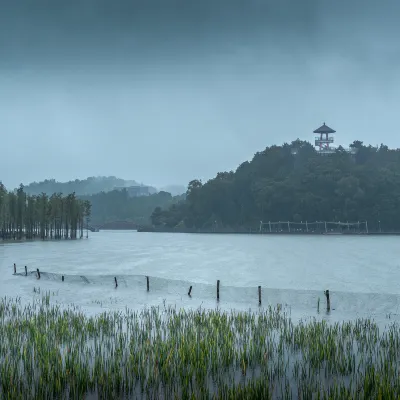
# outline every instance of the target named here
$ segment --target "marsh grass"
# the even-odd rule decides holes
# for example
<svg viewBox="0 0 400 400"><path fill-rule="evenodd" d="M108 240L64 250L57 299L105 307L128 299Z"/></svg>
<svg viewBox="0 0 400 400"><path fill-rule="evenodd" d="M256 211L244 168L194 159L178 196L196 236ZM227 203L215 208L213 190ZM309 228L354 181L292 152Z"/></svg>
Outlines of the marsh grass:
<svg viewBox="0 0 400 400"><path fill-rule="evenodd" d="M314 320L295 324L282 308L271 308L255 313L229 312L198 310L179 310L173 307L155 307L137 312L127 309L123 312L106 312L91 318L75 307L63 308L51 302L50 293L46 293L27 306L22 305L20 299L2 298L0 304L0 399L86 398L141 398L158 399L162 398L203 399L215 398L228 399L254 398L311 399L375 398L394 399L400 395L399 372L399 326L394 323L381 331L373 321L363 319L335 324Z"/></svg>

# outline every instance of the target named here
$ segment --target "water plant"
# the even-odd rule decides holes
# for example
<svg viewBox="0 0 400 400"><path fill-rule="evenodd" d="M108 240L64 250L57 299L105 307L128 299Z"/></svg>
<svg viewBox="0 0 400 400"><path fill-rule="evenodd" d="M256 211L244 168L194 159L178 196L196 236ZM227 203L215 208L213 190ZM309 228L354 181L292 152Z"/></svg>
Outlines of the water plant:
<svg viewBox="0 0 400 400"><path fill-rule="evenodd" d="M294 324L283 309L270 307L257 313L223 312L216 310L184 310L169 306L145 309L141 311L105 312L96 316L88 316L75 306L63 307L51 303L50 293L46 293L31 304L23 305L20 299L4 298L0 300L0 399L79 398L92 394L102 399L115 398L179 398L186 399L309 398L333 399L354 398L396 398L400 395L399 364L400 330L395 323L381 331L374 321L363 319L335 324L314 320Z"/></svg>

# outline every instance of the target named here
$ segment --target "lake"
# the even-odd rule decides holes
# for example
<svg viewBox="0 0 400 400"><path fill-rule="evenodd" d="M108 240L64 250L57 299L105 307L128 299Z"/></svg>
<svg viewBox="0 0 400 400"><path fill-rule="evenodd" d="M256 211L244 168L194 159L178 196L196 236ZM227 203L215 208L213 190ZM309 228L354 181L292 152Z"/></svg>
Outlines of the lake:
<svg viewBox="0 0 400 400"><path fill-rule="evenodd" d="M258 286L262 287L262 307L281 305L295 318L321 317L333 321L367 316L382 322L398 318L400 302L400 236L359 236L243 235L140 233L133 231L101 231L81 240L0 244L0 296L20 296L22 301L27 302L50 290L54 301L62 305L76 304L92 315L107 310L123 310L127 307L139 310L146 306L161 306L172 304L184 308L198 307L245 310L258 310ZM329 289L331 298L331 313L326 313L325 289ZM31 271L41 270L41 279L37 281L35 272L25 276L24 265ZM220 302L216 301L216 281L220 279ZM19 275L12 275L15 261ZM149 293L146 288L146 276L149 276ZM192 285L192 297L186 294ZM119 281L115 289L114 277ZM320 300L320 313L316 310Z"/></svg>

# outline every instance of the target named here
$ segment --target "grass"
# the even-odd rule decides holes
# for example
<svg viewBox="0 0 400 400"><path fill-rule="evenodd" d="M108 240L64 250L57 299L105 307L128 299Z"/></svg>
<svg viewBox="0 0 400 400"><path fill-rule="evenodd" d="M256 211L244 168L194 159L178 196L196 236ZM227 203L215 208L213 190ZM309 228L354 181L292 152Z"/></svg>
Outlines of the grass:
<svg viewBox="0 0 400 400"><path fill-rule="evenodd" d="M0 303L0 399L84 398L90 394L102 399L116 398L251 399L281 398L286 399L341 399L366 398L396 399L400 395L399 366L400 327L392 323L382 332L373 321L361 319L355 321L332 324L322 321L301 322L295 325L284 311L272 308L255 314L199 310L195 311L178 310L171 307L145 309L139 313L127 309L123 312L104 313L95 317L88 317L75 306L64 309L51 303L50 294L46 293L26 307L17 299L3 298Z"/></svg>

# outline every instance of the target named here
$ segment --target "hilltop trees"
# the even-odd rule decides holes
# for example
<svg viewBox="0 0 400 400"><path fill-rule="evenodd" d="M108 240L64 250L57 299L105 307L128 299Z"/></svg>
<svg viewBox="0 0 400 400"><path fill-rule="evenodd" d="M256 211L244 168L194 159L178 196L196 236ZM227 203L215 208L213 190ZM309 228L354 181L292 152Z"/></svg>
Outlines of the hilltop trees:
<svg viewBox="0 0 400 400"><path fill-rule="evenodd" d="M49 197L46 193L35 196L26 194L22 185L14 192L8 192L4 186L0 182L0 236L3 240L8 239L20 240L24 238L29 239L39 238L43 239L56 239L67 238L76 239L78 235L83 238L83 231L84 219L90 215L91 211L90 201L77 199L74 192L64 197L61 193L56 193Z"/></svg>
<svg viewBox="0 0 400 400"><path fill-rule="evenodd" d="M195 180L189 183L186 201L165 210L156 209L152 215L153 225L168 227L182 224L189 229L209 229L216 226L234 228L258 228L260 221L342 221L368 221L371 230L381 226L386 230L400 230L400 149L392 150L382 144L379 148L365 145L359 141L354 141L350 146L358 151L352 155L339 147L334 154L327 156L320 156L310 143L297 140L289 144L267 147L264 151L256 153L251 161L242 163L235 172L218 173L216 177L205 183Z"/></svg>

